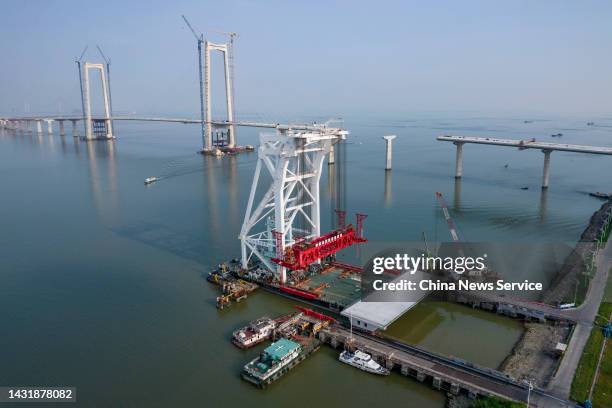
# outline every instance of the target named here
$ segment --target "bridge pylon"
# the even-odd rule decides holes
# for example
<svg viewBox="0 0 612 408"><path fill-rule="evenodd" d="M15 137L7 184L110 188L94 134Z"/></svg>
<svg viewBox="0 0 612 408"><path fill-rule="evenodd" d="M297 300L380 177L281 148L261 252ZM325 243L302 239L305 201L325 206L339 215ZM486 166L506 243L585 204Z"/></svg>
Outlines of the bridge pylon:
<svg viewBox="0 0 612 408"><path fill-rule="evenodd" d="M206 152L221 147L233 148L236 147L236 142L234 106L232 83L232 66L230 62L230 58L231 52L229 44L219 44L208 41L204 41L205 57L205 93L205 109L206 115L205 119L206 123L205 138L203 149ZM211 55L214 50L223 53L225 85L226 107L227 116L226 118L227 124L213 123L212 115L211 80ZM220 130L222 134L221 142L218 136ZM217 134L217 139L213 141L213 134ZM225 129L225 134L222 133Z"/></svg>
<svg viewBox="0 0 612 408"><path fill-rule="evenodd" d="M102 139L110 139L114 138L113 133L112 121L110 107L110 91L106 76L106 73L104 64L86 62L82 64L82 73L80 72L80 76L83 107L83 117L85 125L85 137L87 140ZM90 92L90 70L99 71L101 82L103 101L103 108L104 110L102 119L92 118L92 112ZM81 69L81 64L79 64L79 72Z"/></svg>

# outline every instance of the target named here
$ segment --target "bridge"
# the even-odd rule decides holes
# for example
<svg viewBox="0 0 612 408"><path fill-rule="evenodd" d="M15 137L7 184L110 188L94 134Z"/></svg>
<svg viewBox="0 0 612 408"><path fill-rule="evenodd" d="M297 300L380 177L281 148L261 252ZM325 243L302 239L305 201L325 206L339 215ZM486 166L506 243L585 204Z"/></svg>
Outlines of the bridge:
<svg viewBox="0 0 612 408"><path fill-rule="evenodd" d="M612 155L612 147L603 147L567 144L543 142L538 141L534 138L526 140L504 139L485 137L473 137L444 135L437 137L437 141L446 141L451 142L457 146L456 159L455 178L462 178L463 162L463 145L467 143L511 147L518 148L519 150L534 149L541 150L544 154L544 165L542 183L542 188L545 189L549 187L550 163L551 152L556 151L580 153L604 155Z"/></svg>
<svg viewBox="0 0 612 408"><path fill-rule="evenodd" d="M53 134L53 123L58 122L60 135L65 137L65 131L64 122L68 121L73 123L72 131L73 137L78 137L78 133L76 129L77 122L86 120L83 116L47 115L43 116L14 116L0 117L0 127L17 131L31 133L35 124L37 133L43 133L42 124L43 122L47 123L47 134ZM291 124L271 123L244 121L223 121L214 120L210 121L204 121L205 126L209 124L215 127L233 126L242 127L263 128L281 130L315 131L327 126L327 124L307 124L301 123ZM148 117L126 116L114 116L109 120L116 121L151 122L159 122L189 124L201 124L203 120L191 118L169 117ZM92 117L92 120L107 120L103 117Z"/></svg>

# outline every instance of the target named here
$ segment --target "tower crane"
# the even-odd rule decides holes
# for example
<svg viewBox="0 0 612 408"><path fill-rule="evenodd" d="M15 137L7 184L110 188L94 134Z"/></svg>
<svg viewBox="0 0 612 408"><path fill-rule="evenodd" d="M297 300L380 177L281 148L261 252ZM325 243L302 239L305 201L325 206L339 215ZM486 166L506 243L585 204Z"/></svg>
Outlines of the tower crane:
<svg viewBox="0 0 612 408"><path fill-rule="evenodd" d="M86 45L83 50L79 58L74 60L78 69L79 77L80 89L82 106L83 120L83 121L85 128L87 127L86 123L85 112L85 104L83 90L82 72L81 65L82 60L86 52L87 52L88 46Z"/></svg>
<svg viewBox="0 0 612 408"><path fill-rule="evenodd" d="M456 245L457 250L460 257L465 258L466 256L458 234L456 226L451 216L447 205L442 195L440 192L436 192L435 194L438 201L439 202L449 229L449 231L453 241ZM472 276L477 275L482 275L483 271L475 270L471 270L467 273ZM457 278L456 274L452 274L453 278Z"/></svg>
<svg viewBox="0 0 612 408"><path fill-rule="evenodd" d="M205 145L205 137L206 139L205 130L204 102L204 89L203 80L202 57L202 45L204 41L203 33L197 34L195 30L187 19L183 14L182 17L188 28L189 28L197 42L198 54L198 63L199 85L200 106L201 126L201 134L203 146Z"/></svg>
<svg viewBox="0 0 612 408"><path fill-rule="evenodd" d="M440 204L452 238L454 242L460 242L456 227L452 218L449 211L441 192L436 192L435 195Z"/></svg>

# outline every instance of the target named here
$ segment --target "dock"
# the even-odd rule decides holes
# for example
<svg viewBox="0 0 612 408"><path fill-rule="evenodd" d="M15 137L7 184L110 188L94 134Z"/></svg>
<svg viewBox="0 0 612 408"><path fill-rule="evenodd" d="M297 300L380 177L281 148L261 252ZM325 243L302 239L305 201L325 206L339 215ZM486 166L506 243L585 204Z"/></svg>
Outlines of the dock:
<svg viewBox="0 0 612 408"><path fill-rule="evenodd" d="M320 330L319 337L322 343L326 343L335 348L343 347L360 350L372 355L373 359L390 370L398 369L402 375L412 377L421 382L429 382L434 389L456 395L464 392L471 398L491 396L524 403L527 393L527 386L494 369L480 367L460 359L441 356L387 337L380 337L363 333L353 333L337 324ZM543 407L574 407L571 402L560 399L548 394L543 390L535 388L532 392L532 406Z"/></svg>

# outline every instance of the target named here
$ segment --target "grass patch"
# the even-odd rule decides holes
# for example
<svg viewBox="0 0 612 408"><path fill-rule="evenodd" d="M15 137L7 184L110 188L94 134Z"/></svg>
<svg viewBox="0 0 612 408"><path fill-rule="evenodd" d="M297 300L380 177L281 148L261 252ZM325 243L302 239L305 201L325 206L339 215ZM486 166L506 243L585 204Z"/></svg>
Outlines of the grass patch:
<svg viewBox="0 0 612 408"><path fill-rule="evenodd" d="M524 408L526 404L518 403L497 398L493 397L488 397L486 398L481 398L476 401L470 408Z"/></svg>
<svg viewBox="0 0 612 408"><path fill-rule="evenodd" d="M609 275L606 287L604 294L603 302L607 302L612 303L612 270L611 268Z"/></svg>
<svg viewBox="0 0 612 408"><path fill-rule="evenodd" d="M602 331L600 327L594 327L591 333L582 355L572 383L570 397L577 402L584 402L588 397L590 389L595 373L597 362L604 339ZM604 398L602 401L610 401L612 388L612 352L609 346L606 351L605 359L602 362L601 372L598 384L595 389L593 400L596 401L601 398ZM612 311L612 303L602 303L599 310L599 314L605 316L609 316ZM604 376L604 365L608 370L608 376ZM597 323L602 324L604 319L597 318ZM602 383L601 388L601 393L598 389L600 381ZM594 405L596 406L606 406L605 405ZM608 399L605 398L605 393Z"/></svg>
<svg viewBox="0 0 612 408"><path fill-rule="evenodd" d="M603 407L610 404L612 400L612 342L609 338L600 367L599 376L596 383L593 395L593 405L596 407ZM598 314L609 317L612 312L612 303L603 303Z"/></svg>

